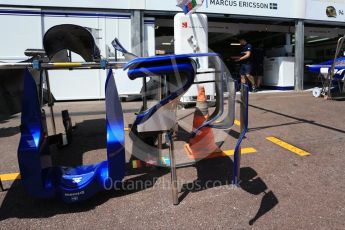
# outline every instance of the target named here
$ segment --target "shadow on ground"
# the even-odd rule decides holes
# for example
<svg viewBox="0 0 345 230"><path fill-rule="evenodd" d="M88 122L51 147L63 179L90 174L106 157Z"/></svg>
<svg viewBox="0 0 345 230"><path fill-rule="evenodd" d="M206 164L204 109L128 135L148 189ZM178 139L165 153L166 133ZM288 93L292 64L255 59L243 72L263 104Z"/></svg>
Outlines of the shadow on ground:
<svg viewBox="0 0 345 230"><path fill-rule="evenodd" d="M73 139L71 145L68 146L61 149L56 148L53 144L50 149L54 165L57 166L62 165L70 167L74 167L83 164L83 155L88 152L93 150L106 149L106 131L105 129L106 125L106 121L102 118L103 119L84 120L83 122L75 124L77 125L73 132ZM106 159L106 153L100 155L102 156L97 156L97 160L101 161ZM96 163L95 161L91 163Z"/></svg>
<svg viewBox="0 0 345 230"><path fill-rule="evenodd" d="M13 126L15 127L10 127L2 128L1 126L0 131L0 138L8 137L13 136L19 133L20 131L20 127L18 126ZM6 116L4 115L0 115L0 125L8 122L12 119L16 117L17 115Z"/></svg>
<svg viewBox="0 0 345 230"><path fill-rule="evenodd" d="M2 124L7 123L10 119L14 117L15 115L10 116L12 115L6 115L0 114L0 124Z"/></svg>
<svg viewBox="0 0 345 230"><path fill-rule="evenodd" d="M294 122L283 124L278 125L261 127L257 127L249 129L249 132L252 131L260 130L269 128L282 126L298 124L305 123L312 125L330 130L344 134L345 134L345 130L339 129L326 125L318 123L312 120L309 120L286 114L268 109L261 107L252 105L248 105L251 107L268 113L272 113L277 115L291 119L296 120L295 122Z"/></svg>
<svg viewBox="0 0 345 230"><path fill-rule="evenodd" d="M159 177L169 173L169 169L161 168L146 167L138 169L133 169L128 163L126 179L123 184L124 189L101 192L86 202L74 204L65 204L56 199L46 200L35 199L28 196L21 185L19 180L15 181L8 190L0 208L0 221L9 218L48 218L60 214L86 212L95 208L111 199L139 192L154 186ZM105 119L95 119L78 123L73 138L74 143L66 148L61 150L53 149L52 152L55 165L75 166L83 163L83 154L89 150L106 149L105 130ZM218 157L220 158L206 159L197 162L194 166L197 171L197 178L192 184L183 184L179 199L181 202L188 194L219 186L231 186L233 163L230 157ZM240 187L250 194L263 196L260 207L255 216L249 222L250 225L274 208L278 203L278 199L257 174L255 170L251 168L241 168L241 177L242 181ZM233 133L228 134L232 136L237 135ZM132 186L138 184L142 186Z"/></svg>
<svg viewBox="0 0 345 230"><path fill-rule="evenodd" d="M230 157L217 157L219 158L205 159L197 162L195 166L197 170L197 174L198 178L191 183L183 185L179 199L181 202L189 193L193 193L212 188L220 186L229 186L229 189L236 188L232 184L232 177L233 163ZM264 181L260 178L255 170L251 168L247 167L245 168L241 168L240 174L241 178L240 188L249 193L255 195L263 195L260 207L256 214L249 222L250 225L252 225L261 217L270 211L279 203L277 198L272 191L268 191L267 192L268 188Z"/></svg>
<svg viewBox="0 0 345 230"><path fill-rule="evenodd" d="M20 127L18 126L15 127L1 128L0 129L0 138L9 137L13 136L19 133L20 131Z"/></svg>

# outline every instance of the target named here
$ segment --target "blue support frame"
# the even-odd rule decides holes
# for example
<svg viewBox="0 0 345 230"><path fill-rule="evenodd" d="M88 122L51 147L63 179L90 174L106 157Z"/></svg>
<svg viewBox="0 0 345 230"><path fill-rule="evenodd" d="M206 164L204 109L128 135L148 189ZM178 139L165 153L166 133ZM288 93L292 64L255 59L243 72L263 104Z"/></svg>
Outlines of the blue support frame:
<svg viewBox="0 0 345 230"><path fill-rule="evenodd" d="M241 144L248 130L248 117L249 113L248 109L249 103L249 86L245 84L241 84L241 85L243 89L241 92L242 103L241 107L243 106L244 111L243 115L244 115L243 119L244 123L242 128L240 136L236 144L235 150L234 153L234 157L233 176L232 183L237 186L239 186L240 182L240 164L241 154L240 147L241 149ZM241 112L240 111L242 117L242 110Z"/></svg>

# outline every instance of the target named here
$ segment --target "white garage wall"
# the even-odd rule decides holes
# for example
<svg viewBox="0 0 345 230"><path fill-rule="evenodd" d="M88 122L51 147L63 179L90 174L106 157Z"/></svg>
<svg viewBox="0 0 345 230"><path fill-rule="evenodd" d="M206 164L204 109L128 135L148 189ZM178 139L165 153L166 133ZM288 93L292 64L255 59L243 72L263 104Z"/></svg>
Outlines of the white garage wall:
<svg viewBox="0 0 345 230"><path fill-rule="evenodd" d="M59 24L74 24L91 28L98 31L96 42L100 49L103 57L108 55L107 46L114 53L111 42L116 36L129 51L131 50L131 22L129 13L110 13L78 11L57 10L43 11L39 9L9 8L0 8L0 28L2 28L2 41L0 44L0 61L8 62L21 61L27 59L24 55L25 48L42 48L43 34L50 28ZM104 98L104 89L105 79L107 74L105 70L51 70L50 75L51 87L55 98L58 100L71 100L100 99ZM142 85L141 78L133 81L128 78L126 72L122 70L115 70L115 78L120 95L139 94ZM145 33L146 35L144 48L148 49L144 53L148 55L154 55L155 49L154 18L147 18L145 21ZM75 54L71 56L73 61L80 61L83 59ZM122 57L119 53L118 57Z"/></svg>
<svg viewBox="0 0 345 230"><path fill-rule="evenodd" d="M24 10L22 9L0 8L0 25L1 31L0 54L0 61L22 61L27 59L24 54L24 51L28 48L42 48L42 38L41 11L40 9L30 9L30 11L18 14L18 10Z"/></svg>

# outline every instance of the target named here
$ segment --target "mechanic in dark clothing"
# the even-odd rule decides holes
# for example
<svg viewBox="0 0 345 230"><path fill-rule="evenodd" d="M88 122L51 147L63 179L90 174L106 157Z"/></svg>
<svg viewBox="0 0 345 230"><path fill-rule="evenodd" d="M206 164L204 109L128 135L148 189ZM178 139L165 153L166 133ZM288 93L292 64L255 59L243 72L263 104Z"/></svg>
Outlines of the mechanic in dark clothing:
<svg viewBox="0 0 345 230"><path fill-rule="evenodd" d="M242 56L234 61L239 62L240 62L241 66L240 69L241 81L244 85L245 84L247 80L251 83L252 88L252 92L257 92L257 90L254 78L252 75L253 57L253 49L252 45L247 42L245 38L239 38L239 41L242 46L243 46L243 50L241 53Z"/></svg>

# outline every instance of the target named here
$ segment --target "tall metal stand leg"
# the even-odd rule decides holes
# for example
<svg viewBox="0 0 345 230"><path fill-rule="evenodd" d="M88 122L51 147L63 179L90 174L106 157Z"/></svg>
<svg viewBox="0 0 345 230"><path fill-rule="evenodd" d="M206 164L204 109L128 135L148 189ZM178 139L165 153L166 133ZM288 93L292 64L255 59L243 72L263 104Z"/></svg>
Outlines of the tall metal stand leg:
<svg viewBox="0 0 345 230"><path fill-rule="evenodd" d="M248 86L243 84L241 84L241 93L240 114L240 126L241 132L240 136L236 145L234 156L233 180L232 183L237 186L241 183L240 179L241 151L241 143L248 129Z"/></svg>
<svg viewBox="0 0 345 230"><path fill-rule="evenodd" d="M245 88L243 87L241 87L241 97L240 114L240 132L242 133L245 129L246 123L245 118L246 120L246 103ZM241 147L239 147L238 152L238 167L237 169L238 183L240 183L240 168L241 162Z"/></svg>
<svg viewBox="0 0 345 230"><path fill-rule="evenodd" d="M48 93L48 105L50 109L51 120L53 132L54 135L56 135L56 127L54 113L53 106L53 102L50 86L50 84L49 77L47 69L45 72L46 76L46 80Z"/></svg>
<svg viewBox="0 0 345 230"><path fill-rule="evenodd" d="M158 133L157 142L158 155L157 157L158 159L157 160L158 166L161 166L163 162L162 159L162 150L163 142L162 144L163 140L163 135L161 132L159 135Z"/></svg>
<svg viewBox="0 0 345 230"><path fill-rule="evenodd" d="M147 110L147 86L146 77L144 77L142 81L143 85L142 102L143 100L143 110Z"/></svg>
<svg viewBox="0 0 345 230"><path fill-rule="evenodd" d="M39 97L41 109L43 107L44 103L43 87L44 79L44 72L42 69L40 72L40 76L39 91Z"/></svg>
<svg viewBox="0 0 345 230"><path fill-rule="evenodd" d="M159 166L161 166L163 162L162 157L162 148L163 142L162 144L163 140L163 134L161 133L157 135L159 136L157 138L158 154L158 162L157 162ZM161 76L160 78L159 76L159 80L158 95L158 100L161 101L163 97L162 79Z"/></svg>
<svg viewBox="0 0 345 230"><path fill-rule="evenodd" d="M173 204L175 205L179 205L178 196L177 180L176 165L174 151L174 145L172 136L173 132L173 130L170 130L167 134L167 138L169 142L169 154L170 160L171 178L172 194Z"/></svg>

